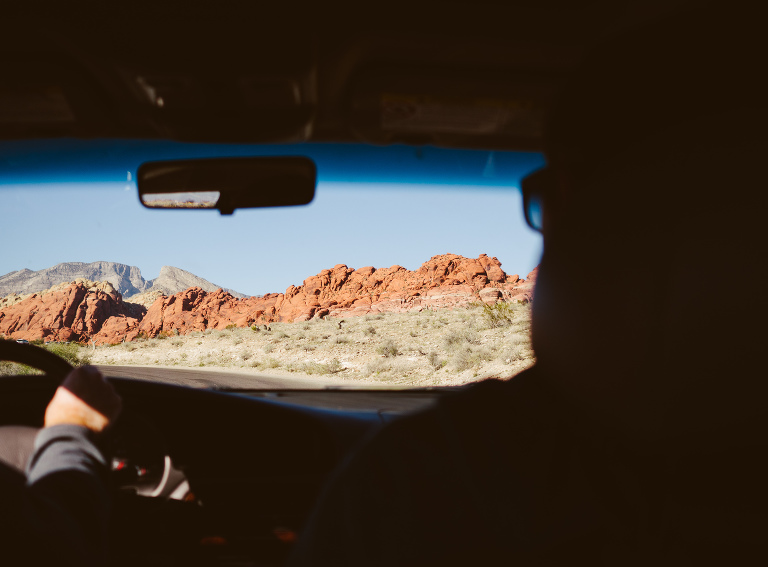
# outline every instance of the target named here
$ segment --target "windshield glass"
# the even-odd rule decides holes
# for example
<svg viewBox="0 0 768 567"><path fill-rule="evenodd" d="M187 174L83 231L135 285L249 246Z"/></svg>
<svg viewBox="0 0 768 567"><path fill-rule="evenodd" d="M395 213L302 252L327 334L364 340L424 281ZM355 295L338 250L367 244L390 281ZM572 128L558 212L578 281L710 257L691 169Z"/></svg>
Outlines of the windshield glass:
<svg viewBox="0 0 768 567"><path fill-rule="evenodd" d="M4 213L0 267L0 331L2 338L39 344L78 363L89 362L105 368L107 374L228 388L414 387L456 385L492 377L510 377L534 362L529 339L529 309L541 245L540 236L525 225L518 186L520 178L543 164L540 154L439 149L426 147L313 144L278 146L181 144L172 142L61 140L3 143L0 196ZM317 194L310 206L239 210L229 217L207 210L166 211L145 209L140 203L135 182L138 166L145 161L255 155L308 156L317 164ZM4 364L0 372L19 373L19 366Z"/></svg>

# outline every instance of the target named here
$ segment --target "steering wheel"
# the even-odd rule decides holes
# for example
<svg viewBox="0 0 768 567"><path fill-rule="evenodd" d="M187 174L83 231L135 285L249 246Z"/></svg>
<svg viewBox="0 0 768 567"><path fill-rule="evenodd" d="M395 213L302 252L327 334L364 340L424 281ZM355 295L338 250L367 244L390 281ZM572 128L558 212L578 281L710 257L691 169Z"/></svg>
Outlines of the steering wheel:
<svg viewBox="0 0 768 567"><path fill-rule="evenodd" d="M63 359L45 349L29 344L21 344L14 341L6 340L0 341L0 361L14 362L24 364L33 368L44 371L47 375L62 379L74 368Z"/></svg>
<svg viewBox="0 0 768 567"><path fill-rule="evenodd" d="M0 340L0 361L20 363L45 372L48 378L62 380L73 368L67 361L44 349L33 345L16 343L15 341ZM35 437L39 429L35 427L19 425L0 426L0 463L20 472L24 471L28 457L32 452Z"/></svg>
<svg viewBox="0 0 768 567"><path fill-rule="evenodd" d="M160 437L152 423L138 415L127 415L123 413L108 437L115 443L108 446L120 456L128 458L127 462L138 461L128 468L139 470L140 475L135 478L129 474L130 470L117 469L115 480L117 484L129 486L139 495L172 497L183 484L188 488L184 475L173 466L160 441ZM20 377L24 383L30 379L35 380L35 386L44 386L46 390L51 387L49 397L55 388L73 368L69 363L49 351L32 345L0 340L0 360L21 363L46 372L44 376ZM5 466L23 474L29 457L33 451L35 438L40 428L24 425L0 425L0 466Z"/></svg>

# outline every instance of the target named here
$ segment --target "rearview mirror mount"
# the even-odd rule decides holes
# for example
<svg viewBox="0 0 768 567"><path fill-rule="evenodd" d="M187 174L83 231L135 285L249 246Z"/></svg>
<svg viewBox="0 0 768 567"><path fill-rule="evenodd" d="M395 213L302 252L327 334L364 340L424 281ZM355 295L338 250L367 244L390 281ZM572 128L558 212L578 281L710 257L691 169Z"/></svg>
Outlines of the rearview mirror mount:
<svg viewBox="0 0 768 567"><path fill-rule="evenodd" d="M137 182L140 200L145 207L156 209L218 209L222 215L232 214L235 209L305 205L313 201L316 185L316 167L313 161L306 157L266 157L193 159L183 160L147 162L138 167Z"/></svg>

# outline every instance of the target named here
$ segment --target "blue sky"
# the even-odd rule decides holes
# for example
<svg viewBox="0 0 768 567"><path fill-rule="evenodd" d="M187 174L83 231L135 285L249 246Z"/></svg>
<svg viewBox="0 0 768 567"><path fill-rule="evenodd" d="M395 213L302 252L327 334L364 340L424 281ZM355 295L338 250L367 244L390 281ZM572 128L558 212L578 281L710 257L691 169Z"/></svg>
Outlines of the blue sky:
<svg viewBox="0 0 768 567"><path fill-rule="evenodd" d="M354 268L371 265L377 268L399 264L413 271L432 256L449 252L475 258L481 253L498 257L505 272L524 275L538 264L541 251L540 236L525 226L517 184L521 175L543 164L538 154L510 154L396 147L372 149L355 146L296 146L288 147L208 146L132 142L124 145L71 142L50 146L17 144L4 150L0 168L0 251L0 275L23 268L38 270L61 262L106 260L138 266L147 280L157 276L162 265L177 266L218 284L250 295L278 292L340 262ZM147 159L226 155L251 155L255 153L305 154L316 160L320 180L314 202L305 207L239 210L232 216L221 216L215 211L150 211L139 204L134 180L136 166Z"/></svg>

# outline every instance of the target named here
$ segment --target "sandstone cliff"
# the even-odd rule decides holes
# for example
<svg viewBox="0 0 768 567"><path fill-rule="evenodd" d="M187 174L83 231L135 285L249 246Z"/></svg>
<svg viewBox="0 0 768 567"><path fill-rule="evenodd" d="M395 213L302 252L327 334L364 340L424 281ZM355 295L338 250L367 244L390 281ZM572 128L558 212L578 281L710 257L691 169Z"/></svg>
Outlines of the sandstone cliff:
<svg viewBox="0 0 768 567"><path fill-rule="evenodd" d="M138 327L127 334L129 340L141 332L152 337L162 332L185 333L209 328L222 329L229 325L243 326L281 321L304 321L312 318L358 316L374 312L401 312L414 310L451 308L475 301L494 303L499 300L526 302L531 301L536 269L523 280L517 275L506 275L498 260L485 255L472 259L452 254L434 256L414 272L399 266L380 269L365 267L356 270L340 264L305 280L301 286L291 286L285 292L238 300L222 290L210 293L196 287L170 296L158 298L152 305Z"/></svg>
<svg viewBox="0 0 768 567"><path fill-rule="evenodd" d="M81 279L69 284L60 284L40 294L31 294L21 300L0 309L0 334L16 339L55 341L86 341L98 335L100 342L119 342L128 332L137 327L146 310L126 304L110 282L92 282Z"/></svg>

